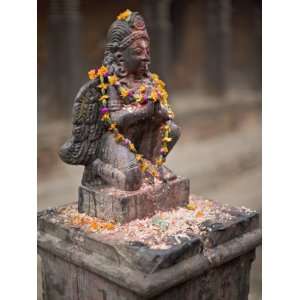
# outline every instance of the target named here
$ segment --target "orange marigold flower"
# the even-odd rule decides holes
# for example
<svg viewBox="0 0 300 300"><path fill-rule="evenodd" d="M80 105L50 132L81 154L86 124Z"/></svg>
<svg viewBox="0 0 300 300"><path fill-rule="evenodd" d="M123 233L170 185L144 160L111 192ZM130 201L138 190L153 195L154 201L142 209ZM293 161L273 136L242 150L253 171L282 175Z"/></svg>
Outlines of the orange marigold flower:
<svg viewBox="0 0 300 300"><path fill-rule="evenodd" d="M129 147L130 151L135 152L136 152L136 149L134 144L133 143L129 143Z"/></svg>
<svg viewBox="0 0 300 300"><path fill-rule="evenodd" d="M157 82L161 87L165 87L165 84L162 80L158 79Z"/></svg>
<svg viewBox="0 0 300 300"><path fill-rule="evenodd" d="M154 177L158 177L158 175L159 175L157 170L156 169L152 169L151 171L151 175Z"/></svg>
<svg viewBox="0 0 300 300"><path fill-rule="evenodd" d="M171 130L170 125L167 124L163 126L163 130L167 132L169 132Z"/></svg>
<svg viewBox="0 0 300 300"><path fill-rule="evenodd" d="M156 160L156 164L157 166L161 166L164 162L164 159L161 157Z"/></svg>
<svg viewBox="0 0 300 300"><path fill-rule="evenodd" d="M140 164L140 168L143 173L147 170L149 169L149 164L144 161Z"/></svg>
<svg viewBox="0 0 300 300"><path fill-rule="evenodd" d="M115 229L115 224L109 223L105 223L103 224L103 228L105 228L107 230L111 230Z"/></svg>
<svg viewBox="0 0 300 300"><path fill-rule="evenodd" d="M205 214L201 211L197 211L196 213L196 217L199 218L203 217L204 215Z"/></svg>
<svg viewBox="0 0 300 300"><path fill-rule="evenodd" d="M159 80L159 76L155 73L152 73L151 76L151 78L155 81Z"/></svg>
<svg viewBox="0 0 300 300"><path fill-rule="evenodd" d="M142 155L140 154L136 154L136 156L135 156L137 161L141 161L142 159Z"/></svg>
<svg viewBox="0 0 300 300"><path fill-rule="evenodd" d="M93 70L91 70L88 72L88 76L90 80L92 80L96 78L97 76L96 70L94 68Z"/></svg>
<svg viewBox="0 0 300 300"><path fill-rule="evenodd" d="M123 135L119 133L118 132L115 136L115 140L118 142L120 142L124 140L125 139Z"/></svg>
<svg viewBox="0 0 300 300"><path fill-rule="evenodd" d="M120 13L117 17L118 20L127 20L130 16L132 13L129 9L126 9L124 12Z"/></svg>
<svg viewBox="0 0 300 300"><path fill-rule="evenodd" d="M105 76L103 75L107 74L108 70L107 67L106 67L102 65L98 70L98 72L97 72L99 76Z"/></svg>
<svg viewBox="0 0 300 300"><path fill-rule="evenodd" d="M108 80L111 85L115 85L115 83L116 83L118 79L116 75L115 74L113 75L108 77Z"/></svg>
<svg viewBox="0 0 300 300"><path fill-rule="evenodd" d="M95 221L91 223L89 227L90 230L93 231L97 231L101 228L100 227L97 223L97 221L96 223Z"/></svg>
<svg viewBox="0 0 300 300"><path fill-rule="evenodd" d="M143 84L141 84L139 88L140 92L143 93L146 91L146 86Z"/></svg>
<svg viewBox="0 0 300 300"><path fill-rule="evenodd" d="M156 90L152 90L151 95L150 96L154 103L155 102L158 100L158 94Z"/></svg>
<svg viewBox="0 0 300 300"><path fill-rule="evenodd" d="M111 124L109 128L110 131L112 131L116 129L117 128L117 124L115 123L111 123Z"/></svg>
<svg viewBox="0 0 300 300"><path fill-rule="evenodd" d="M168 94L165 89L159 89L162 96L162 103L165 105L169 104L168 103Z"/></svg>
<svg viewBox="0 0 300 300"><path fill-rule="evenodd" d="M110 116L109 113L107 113L103 114L103 116L101 118L102 121L106 121L110 120Z"/></svg>

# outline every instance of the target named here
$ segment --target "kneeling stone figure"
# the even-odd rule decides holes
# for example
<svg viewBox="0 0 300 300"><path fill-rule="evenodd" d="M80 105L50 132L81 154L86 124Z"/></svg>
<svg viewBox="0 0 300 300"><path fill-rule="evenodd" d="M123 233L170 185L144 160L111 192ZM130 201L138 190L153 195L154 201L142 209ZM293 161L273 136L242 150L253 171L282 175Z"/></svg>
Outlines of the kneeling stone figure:
<svg viewBox="0 0 300 300"><path fill-rule="evenodd" d="M167 156L180 137L180 130L173 120L174 115L168 103L168 95L165 89L165 85L158 76L149 71L150 58L149 45L149 38L144 21L139 13L126 10L112 24L108 32L103 64L99 69L91 70L89 74L90 81L83 85L75 99L73 107L73 124L72 137L61 148L59 154L62 160L69 164L85 166L82 182L83 186L91 188L113 187L120 190L131 191L138 190L144 181L154 182L156 178L164 182L177 178L170 170L163 165Z"/></svg>

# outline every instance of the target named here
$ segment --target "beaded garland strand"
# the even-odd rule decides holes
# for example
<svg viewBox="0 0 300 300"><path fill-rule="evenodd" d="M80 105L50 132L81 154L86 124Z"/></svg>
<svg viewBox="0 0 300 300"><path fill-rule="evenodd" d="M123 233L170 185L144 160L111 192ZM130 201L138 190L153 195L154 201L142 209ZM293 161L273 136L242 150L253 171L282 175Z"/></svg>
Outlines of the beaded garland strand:
<svg viewBox="0 0 300 300"><path fill-rule="evenodd" d="M109 97L108 92L108 86L114 86L118 90L122 98L130 100L135 104L144 104L149 100L154 103L158 101L167 109L170 119L173 119L174 115L168 103L168 94L165 88L165 83L161 80L159 78L157 74L151 74L151 79L154 86L149 94L151 97L147 97L146 93L147 87L143 84L140 85L137 92L133 92L126 88L122 87L115 74L109 74L107 67L102 65L98 70L92 70L88 72L89 79L93 80L99 76L100 82L98 86L101 92L101 96L99 100L102 106L99 115L100 120L106 125L105 128L113 134L116 142L121 143L129 149L134 154L142 172L146 172L154 177L158 177L158 173L157 168L165 162L165 158L168 152L168 144L173 139L169 136L170 132L170 126L167 124L163 124L161 128L162 133L161 138L162 143L160 151L160 155L156 160L154 165L150 164L144 159L142 154L137 153L136 147L132 142L119 132L116 123L112 122L108 106L108 101Z"/></svg>

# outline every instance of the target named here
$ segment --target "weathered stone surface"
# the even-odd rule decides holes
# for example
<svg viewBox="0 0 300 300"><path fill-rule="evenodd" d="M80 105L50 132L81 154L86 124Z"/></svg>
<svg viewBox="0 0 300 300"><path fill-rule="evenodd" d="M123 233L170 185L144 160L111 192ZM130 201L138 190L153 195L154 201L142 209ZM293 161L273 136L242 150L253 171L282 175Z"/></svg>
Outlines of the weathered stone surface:
<svg viewBox="0 0 300 300"><path fill-rule="evenodd" d="M83 212L91 216L95 216L107 220L115 220L121 223L128 222L135 219L151 216L158 210L166 211L179 206L184 206L188 204L189 198L189 179L178 177L174 180L152 185L146 185L136 191L124 191L113 188L93 189L82 186L79 189L79 199L78 208L79 212Z"/></svg>
<svg viewBox="0 0 300 300"><path fill-rule="evenodd" d="M168 94L163 81L159 79L158 75L150 72L150 39L142 16L137 12L126 10L127 19L119 16L111 25L108 31L103 63L99 69L89 72L90 81L83 85L74 99L72 125L72 136L64 143L59 152L61 159L68 164L85 166L83 177L81 182L83 186L97 188L103 184L125 191L135 191L140 189L146 177L166 181L176 176L163 164L180 137L181 131L173 119L174 115L168 102Z"/></svg>
<svg viewBox="0 0 300 300"><path fill-rule="evenodd" d="M183 242L168 249L152 249L142 243L124 241L122 237L114 234L105 235L83 232L77 228L72 228L57 219L58 210L54 209L41 212L38 219L38 250L42 259L44 278L44 292L48 300L73 299L76 293L76 299L102 299L119 300L154 299L158 300L179 299L243 300L247 298L249 287L249 274L251 263L254 258L255 247L261 243L261 233L258 227L258 217L256 213L243 212L237 209L229 208L233 217L231 221L211 224L209 221L202 223L207 229L205 234Z"/></svg>

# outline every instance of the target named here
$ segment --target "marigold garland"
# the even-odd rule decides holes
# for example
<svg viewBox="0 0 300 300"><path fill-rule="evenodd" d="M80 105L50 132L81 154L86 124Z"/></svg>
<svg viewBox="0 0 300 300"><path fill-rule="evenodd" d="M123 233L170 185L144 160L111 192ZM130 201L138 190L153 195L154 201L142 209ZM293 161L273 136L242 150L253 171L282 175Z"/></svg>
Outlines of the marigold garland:
<svg viewBox="0 0 300 300"><path fill-rule="evenodd" d="M99 77L100 83L98 86L101 92L101 96L99 100L102 105L102 107L99 113L100 120L105 124L108 131L112 132L117 143L123 143L130 151L134 153L137 160L143 173L147 172L154 177L158 177L158 173L157 168L165 162L165 158L168 152L168 145L172 140L169 134L171 130L170 126L167 124L162 125L161 132L162 134L161 139L162 143L160 151L160 155L156 160L155 165L153 165L143 158L142 154L137 153L136 147L132 142L119 132L118 128L116 123L112 122L107 102L109 98L108 91L108 86L115 86L123 99L126 99L135 104L144 104L149 100L154 103L158 101L167 109L170 119L174 118L174 115L168 103L168 94L165 88L165 83L161 80L159 78L157 74L151 74L151 79L154 87L149 91L147 91L148 87L144 84L141 84L139 88L134 92L131 90L124 87L119 83L118 78L115 74L109 74L107 67L103 65L97 70L90 70L88 73L89 79L92 80ZM125 13L124 15L119 18L125 18Z"/></svg>
<svg viewBox="0 0 300 300"><path fill-rule="evenodd" d="M118 20L123 20L128 21L128 20L130 17L132 13L133 12L128 9L127 8L124 12L120 13L117 17Z"/></svg>

